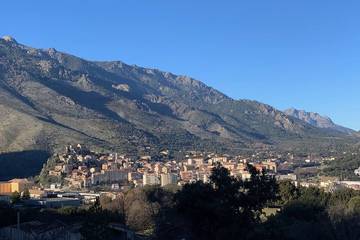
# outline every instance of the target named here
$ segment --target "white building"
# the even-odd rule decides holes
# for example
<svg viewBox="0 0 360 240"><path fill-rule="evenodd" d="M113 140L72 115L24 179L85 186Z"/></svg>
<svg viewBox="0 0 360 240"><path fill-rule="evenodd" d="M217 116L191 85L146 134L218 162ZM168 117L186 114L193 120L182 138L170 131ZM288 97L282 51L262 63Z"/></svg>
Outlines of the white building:
<svg viewBox="0 0 360 240"><path fill-rule="evenodd" d="M165 174L161 174L161 186L165 186L171 184L177 184L178 178L178 176L176 174L172 173L167 173Z"/></svg>
<svg viewBox="0 0 360 240"><path fill-rule="evenodd" d="M107 171L102 170L100 173L96 172L97 173L92 173L91 178L91 184L110 183L116 182L127 181L128 177L128 172L123 170L105 170Z"/></svg>
<svg viewBox="0 0 360 240"><path fill-rule="evenodd" d="M146 185L156 185L160 184L160 182L159 178L156 174L152 173L145 173L143 176L143 183L144 187Z"/></svg>

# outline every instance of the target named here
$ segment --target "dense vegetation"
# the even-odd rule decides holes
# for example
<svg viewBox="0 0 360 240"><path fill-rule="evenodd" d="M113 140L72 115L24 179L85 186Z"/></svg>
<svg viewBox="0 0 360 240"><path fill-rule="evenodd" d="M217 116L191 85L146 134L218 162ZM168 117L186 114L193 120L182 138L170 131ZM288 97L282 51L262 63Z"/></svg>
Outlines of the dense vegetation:
<svg viewBox="0 0 360 240"><path fill-rule="evenodd" d="M338 177L343 180L360 180L360 178L354 174L354 170L360 167L360 153L357 149L357 151L351 151L345 152L339 155L336 160L329 162L327 166L324 170L323 173L326 175L331 176Z"/></svg>
<svg viewBox="0 0 360 240"><path fill-rule="evenodd" d="M344 189L331 193L327 193L317 188L299 188L287 181L277 183L273 178L250 168L252 175L251 180L245 182L230 176L228 171L218 165L214 170L209 183L196 182L186 185L182 188L170 185L163 188L155 186L149 186L134 189L119 195L114 199L103 195L91 208L76 208L68 207L57 210L40 211L36 210L25 210L22 214L23 221L35 218L44 221L51 221L51 219L59 219L70 224L79 222L83 223L82 234L87 239L107 239L113 233L107 227L110 222L117 222L151 239L194 239L198 240L247 239L251 240L260 239L291 239L295 240L310 239L360 239L360 193L354 190ZM8 218L1 218L0 226L5 226L16 222L16 216L13 209L3 205L0 208L0 214Z"/></svg>
<svg viewBox="0 0 360 240"><path fill-rule="evenodd" d="M225 169L218 168L214 171L210 184L196 183L187 185L174 195L174 202L171 208L165 207L157 222L156 238L163 239L296 239L360 239L360 193L356 191L345 189L331 193L327 193L317 188L298 188L288 181L276 183L261 173L252 172L252 177L249 186L231 178ZM278 213L270 216L265 216L264 211L278 208Z"/></svg>

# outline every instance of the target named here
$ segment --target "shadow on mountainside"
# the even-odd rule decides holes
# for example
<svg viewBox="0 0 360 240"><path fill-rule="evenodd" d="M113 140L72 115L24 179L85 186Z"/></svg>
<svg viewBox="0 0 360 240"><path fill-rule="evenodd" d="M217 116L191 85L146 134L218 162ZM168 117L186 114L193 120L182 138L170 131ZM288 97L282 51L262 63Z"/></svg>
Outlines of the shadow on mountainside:
<svg viewBox="0 0 360 240"><path fill-rule="evenodd" d="M26 151L14 152L4 153L0 154L0 166L1 164L0 173L0 181L4 181L9 180L13 178L21 178L33 176L38 175L41 170L42 166L47 160L51 156L48 152L40 150L30 150Z"/></svg>
<svg viewBox="0 0 360 240"><path fill-rule="evenodd" d="M127 121L123 119L116 113L107 108L107 103L111 101L111 99L96 92L87 92L79 90L72 86L59 81L55 81L46 79L44 79L40 82L60 95L68 97L73 100L80 105L87 108L99 113L106 117L119 122L123 122L127 123Z"/></svg>

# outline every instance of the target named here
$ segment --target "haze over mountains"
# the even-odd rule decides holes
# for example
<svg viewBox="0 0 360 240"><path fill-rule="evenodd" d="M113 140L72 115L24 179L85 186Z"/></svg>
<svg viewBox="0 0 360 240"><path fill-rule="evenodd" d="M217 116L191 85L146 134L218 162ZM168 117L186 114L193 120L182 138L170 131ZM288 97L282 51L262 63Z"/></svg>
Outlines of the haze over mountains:
<svg viewBox="0 0 360 240"><path fill-rule="evenodd" d="M19 44L11 37L0 38L0 151L18 151L28 149L43 149L51 151L62 147L66 144L77 142L99 147L111 148L129 152L157 151L165 148L173 150L200 150L235 151L243 149L259 147L288 147L293 144L310 142L333 143L337 141L349 140L348 132L333 128L322 128L318 125L303 121L307 119L290 116L268 105L248 100L235 100L212 88L190 77L180 76L154 69L143 68L118 61L101 62L89 61L51 49L36 49Z"/></svg>

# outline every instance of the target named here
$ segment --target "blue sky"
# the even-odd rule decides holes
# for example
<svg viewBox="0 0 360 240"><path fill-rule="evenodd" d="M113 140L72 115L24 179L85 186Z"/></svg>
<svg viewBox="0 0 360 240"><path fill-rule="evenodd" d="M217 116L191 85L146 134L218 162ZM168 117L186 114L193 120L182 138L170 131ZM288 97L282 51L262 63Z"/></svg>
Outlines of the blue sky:
<svg viewBox="0 0 360 240"><path fill-rule="evenodd" d="M21 43L42 48L52 47L91 60L121 60L131 64L160 69L194 77L236 99L244 98L257 100L272 105L281 110L290 107L294 107L318 112L331 117L337 123L356 129L360 129L360 1L316 0L291 1L287 0L222 1L202 0L125 0L77 1L71 0L53 1L24 1L13 0L1 2L0 27L0 34L13 36Z"/></svg>

